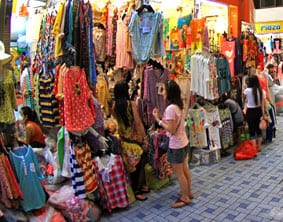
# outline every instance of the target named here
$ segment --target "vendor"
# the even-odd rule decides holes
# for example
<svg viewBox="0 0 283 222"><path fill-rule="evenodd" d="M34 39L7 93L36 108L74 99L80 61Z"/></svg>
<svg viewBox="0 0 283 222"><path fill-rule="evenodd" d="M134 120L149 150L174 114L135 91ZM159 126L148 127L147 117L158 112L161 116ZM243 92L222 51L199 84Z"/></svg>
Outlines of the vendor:
<svg viewBox="0 0 283 222"><path fill-rule="evenodd" d="M20 112L21 118L25 126L25 138L18 137L18 141L21 143L32 146L34 148L44 148L45 146L45 137L38 123L36 112L29 107L27 106L25 106L21 108Z"/></svg>

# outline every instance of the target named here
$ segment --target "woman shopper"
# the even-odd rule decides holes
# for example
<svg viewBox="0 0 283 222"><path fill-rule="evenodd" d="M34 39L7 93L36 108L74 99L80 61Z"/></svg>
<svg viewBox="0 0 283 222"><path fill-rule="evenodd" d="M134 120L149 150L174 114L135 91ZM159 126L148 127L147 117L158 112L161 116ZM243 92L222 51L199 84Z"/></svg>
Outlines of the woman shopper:
<svg viewBox="0 0 283 222"><path fill-rule="evenodd" d="M145 171L144 167L146 163L146 155L147 139L144 127L141 120L139 116L138 110L135 102L130 100L129 93L129 87L127 81L120 81L115 84L114 89L114 95L115 101L113 105L113 115L116 120L118 124L118 132L121 139L121 147L122 157L127 170L129 173L131 181L131 185L136 199L142 201L147 200L147 197L143 194L149 192L149 189L146 185L145 175Z"/></svg>
<svg viewBox="0 0 283 222"><path fill-rule="evenodd" d="M187 156L188 152L188 144L189 142L185 131L184 122L185 119L184 114L183 103L181 97L181 93L180 89L178 85L175 81L170 80L165 86L165 90L163 90L164 99L169 103L164 112L162 119L160 119L158 110L156 107L153 111L153 115L155 119L166 131L167 136L169 136L169 147L167 152L168 160L172 164L173 171L176 175L181 189L180 196L172 205L173 209L174 208L182 207L190 204L190 199L194 198L191 189L191 175L188 164L188 160Z"/></svg>
<svg viewBox="0 0 283 222"><path fill-rule="evenodd" d="M18 137L18 142L28 145L29 145L34 148L44 148L45 146L45 137L38 123L36 112L29 107L27 106L23 106L20 110L20 112L21 118L25 126L25 138Z"/></svg>
<svg viewBox="0 0 283 222"><path fill-rule="evenodd" d="M265 112L265 99L266 95L264 91L263 91L261 87L257 76L253 75L248 77L246 81L247 87L244 91L244 109L243 111L246 116L247 121L249 130L250 137L254 144L254 145L258 146L258 150L260 151L260 147L262 142L262 132L260 128L259 127L260 120L263 115Z"/></svg>

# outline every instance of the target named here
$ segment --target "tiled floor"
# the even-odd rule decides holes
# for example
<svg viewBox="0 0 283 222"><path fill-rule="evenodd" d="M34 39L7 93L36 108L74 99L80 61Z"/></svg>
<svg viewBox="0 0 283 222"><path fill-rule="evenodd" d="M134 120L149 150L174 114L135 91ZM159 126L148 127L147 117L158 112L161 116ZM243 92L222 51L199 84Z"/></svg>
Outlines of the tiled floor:
<svg viewBox="0 0 283 222"><path fill-rule="evenodd" d="M170 207L171 203L176 200L179 188L174 180L171 184L157 191L151 191L146 202L135 202L129 208L113 212L110 214L104 214L100 221L103 222L109 221L122 222L133 221L137 222L142 221L160 222L167 221L218 222L233 221L251 221L256 222L279 221L283 221L283 129L283 117L277 117L278 122L275 141L262 147L262 151L254 160L235 161L232 155L221 159L219 163L207 166L197 166L191 168L193 193L195 197L190 205L179 209L174 209Z"/></svg>

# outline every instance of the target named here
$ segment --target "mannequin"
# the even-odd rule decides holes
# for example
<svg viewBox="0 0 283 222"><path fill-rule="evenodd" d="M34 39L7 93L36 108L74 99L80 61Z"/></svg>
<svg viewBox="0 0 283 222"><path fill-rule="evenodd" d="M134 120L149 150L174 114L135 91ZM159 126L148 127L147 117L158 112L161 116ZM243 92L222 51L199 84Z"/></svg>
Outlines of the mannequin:
<svg viewBox="0 0 283 222"><path fill-rule="evenodd" d="M12 56L6 53L5 54L5 49L4 45L2 41L0 41L0 132L8 133L11 134L15 133L15 124L14 126L15 120L13 110L17 108L15 91L13 78L13 74L10 69L9 71L7 64L8 65L12 58Z"/></svg>

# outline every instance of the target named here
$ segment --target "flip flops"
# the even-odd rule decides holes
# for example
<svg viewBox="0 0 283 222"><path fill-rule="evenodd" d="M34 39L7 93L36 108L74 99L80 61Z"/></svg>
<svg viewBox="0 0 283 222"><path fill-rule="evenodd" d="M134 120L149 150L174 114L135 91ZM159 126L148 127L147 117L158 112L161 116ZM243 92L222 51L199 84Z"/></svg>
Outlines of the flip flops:
<svg viewBox="0 0 283 222"><path fill-rule="evenodd" d="M172 205L172 208L178 208L182 207L187 206L190 204L190 201L186 201L181 199L182 198L178 198Z"/></svg>

